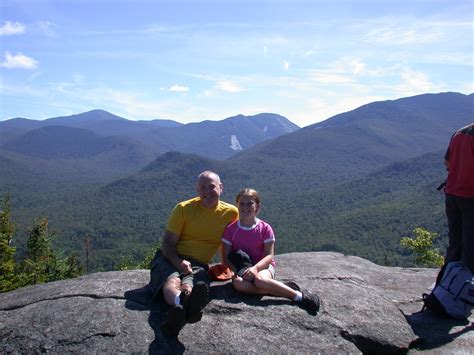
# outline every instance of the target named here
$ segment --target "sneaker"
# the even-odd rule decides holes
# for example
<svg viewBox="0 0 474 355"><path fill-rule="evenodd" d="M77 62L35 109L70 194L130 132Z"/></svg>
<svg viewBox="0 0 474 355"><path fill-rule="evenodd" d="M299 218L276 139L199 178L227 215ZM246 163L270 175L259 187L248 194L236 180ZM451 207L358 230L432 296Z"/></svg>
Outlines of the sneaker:
<svg viewBox="0 0 474 355"><path fill-rule="evenodd" d="M195 323L201 320L202 316L202 310L208 302L208 295L209 293L208 286L204 281L199 281L194 285L190 295L187 297L190 297L186 301L187 321L190 323Z"/></svg>
<svg viewBox="0 0 474 355"><path fill-rule="evenodd" d="M168 313L166 321L160 326L160 328L163 334L168 337L177 337L180 331L184 326L186 322L186 313L182 305L178 305L171 308Z"/></svg>
<svg viewBox="0 0 474 355"><path fill-rule="evenodd" d="M284 282L285 285L292 289L296 291L301 291L301 290L297 283L296 283L292 281L291 281Z"/></svg>
<svg viewBox="0 0 474 355"><path fill-rule="evenodd" d="M309 314L314 315L316 315L319 310L320 306L320 302L319 297L315 294L307 293L303 293L303 297L301 302L300 303L300 307L306 310Z"/></svg>

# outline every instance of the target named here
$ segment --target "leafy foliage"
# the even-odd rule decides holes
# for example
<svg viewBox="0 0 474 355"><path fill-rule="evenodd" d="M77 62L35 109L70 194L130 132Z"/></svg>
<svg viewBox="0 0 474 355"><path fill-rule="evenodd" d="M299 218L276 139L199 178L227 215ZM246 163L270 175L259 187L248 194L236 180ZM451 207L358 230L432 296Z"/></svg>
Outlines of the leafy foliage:
<svg viewBox="0 0 474 355"><path fill-rule="evenodd" d="M444 258L440 255L438 250L433 248L433 242L436 238L438 234L430 232L425 229L421 228L415 228L413 231L415 238L403 237L400 243L401 245L406 247L416 254L416 262L418 265L432 267L441 267L444 262Z"/></svg>
<svg viewBox="0 0 474 355"><path fill-rule="evenodd" d="M156 252L161 246L161 238L157 243L150 248L148 250L143 260L137 263L138 262L133 262L130 257L124 258L119 265L119 270L124 270L147 269L151 269L151 264Z"/></svg>

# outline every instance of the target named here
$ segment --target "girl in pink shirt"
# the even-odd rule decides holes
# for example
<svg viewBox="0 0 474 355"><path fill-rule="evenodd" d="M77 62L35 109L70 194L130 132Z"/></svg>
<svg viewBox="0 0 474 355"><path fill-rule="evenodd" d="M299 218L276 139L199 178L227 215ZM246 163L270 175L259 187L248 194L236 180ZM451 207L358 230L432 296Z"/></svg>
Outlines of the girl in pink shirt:
<svg viewBox="0 0 474 355"><path fill-rule="evenodd" d="M231 223L226 227L222 239L224 262L231 268L236 268L229 259L229 253L240 251L246 253L250 258L252 265L240 270L234 270L239 273L232 281L233 287L239 292L247 294L260 294L286 298L296 302L311 314L315 315L319 309L319 298L315 295L308 293L303 294L294 282L285 283L275 280L274 262L274 250L275 238L271 225L257 218L261 203L260 196L256 190L247 188L238 193L236 201L239 212L239 220Z"/></svg>

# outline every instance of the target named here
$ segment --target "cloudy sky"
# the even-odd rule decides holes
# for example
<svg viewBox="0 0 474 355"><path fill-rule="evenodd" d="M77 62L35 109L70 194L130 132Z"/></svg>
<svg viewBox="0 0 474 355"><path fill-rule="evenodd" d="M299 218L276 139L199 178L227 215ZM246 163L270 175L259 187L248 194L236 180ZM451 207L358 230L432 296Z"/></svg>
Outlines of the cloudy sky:
<svg viewBox="0 0 474 355"><path fill-rule="evenodd" d="M172 119L183 123L222 119L239 114L252 115L266 111L281 114L300 126L305 126L371 102L428 93L454 91L469 94L474 92L474 5L472 0L266 0L20 0L1 0L0 9L0 120L16 117L39 119L74 114L94 109L102 109L129 119Z"/></svg>

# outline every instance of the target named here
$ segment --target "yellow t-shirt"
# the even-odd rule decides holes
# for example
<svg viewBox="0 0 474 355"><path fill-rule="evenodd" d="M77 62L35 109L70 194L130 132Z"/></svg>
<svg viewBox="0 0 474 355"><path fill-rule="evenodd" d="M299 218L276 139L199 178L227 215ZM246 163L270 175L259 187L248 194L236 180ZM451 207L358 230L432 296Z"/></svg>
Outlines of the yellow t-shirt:
<svg viewBox="0 0 474 355"><path fill-rule="evenodd" d="M226 226L231 222L238 218L238 211L236 207L226 202L220 201L214 209L207 209L201 206L199 197L182 202L176 205L172 212L166 229L180 237L177 243L176 248L177 254L185 257L189 257L206 264L210 262L221 243L221 237Z"/></svg>

